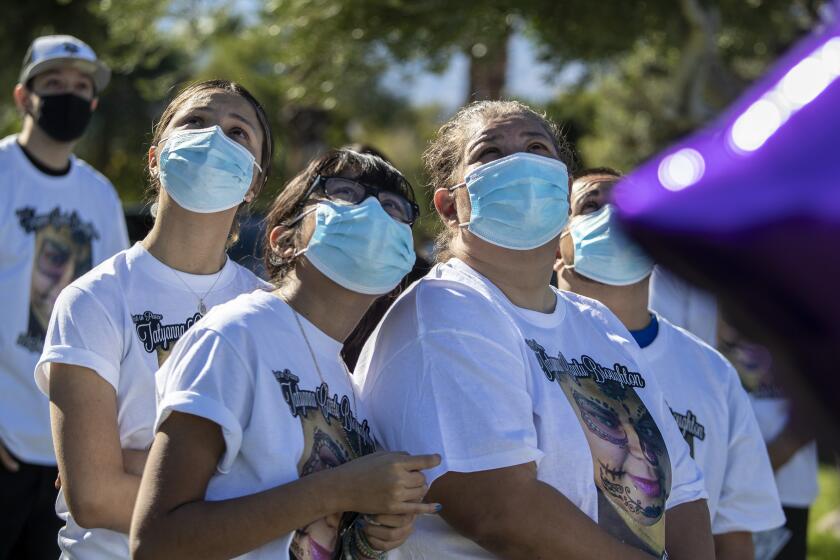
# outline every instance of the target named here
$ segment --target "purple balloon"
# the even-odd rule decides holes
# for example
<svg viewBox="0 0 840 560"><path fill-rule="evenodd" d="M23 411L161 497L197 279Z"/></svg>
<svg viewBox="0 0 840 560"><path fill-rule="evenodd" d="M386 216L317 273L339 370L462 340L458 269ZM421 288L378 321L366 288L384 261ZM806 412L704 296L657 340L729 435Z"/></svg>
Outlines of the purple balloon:
<svg viewBox="0 0 840 560"><path fill-rule="evenodd" d="M659 262L717 294L743 330L768 345L797 373L796 383L786 383L793 396L810 407L809 414L822 414L821 421L840 420L840 26L836 23L799 43L765 76L715 122L642 165L615 188L614 200L625 228Z"/></svg>

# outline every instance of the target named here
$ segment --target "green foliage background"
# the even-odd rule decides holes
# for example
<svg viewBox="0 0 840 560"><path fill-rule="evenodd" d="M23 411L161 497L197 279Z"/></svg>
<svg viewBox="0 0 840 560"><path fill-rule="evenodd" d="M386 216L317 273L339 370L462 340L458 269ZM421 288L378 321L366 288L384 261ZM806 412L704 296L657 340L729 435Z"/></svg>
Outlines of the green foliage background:
<svg viewBox="0 0 840 560"><path fill-rule="evenodd" d="M511 34L520 33L536 44L540 59L559 73L572 64L579 68L577 79L541 108L561 122L577 149L581 165L607 165L627 170L715 116L799 37L818 26L824 0L643 0L631 2L578 0L536 0L463 2L443 0L28 0L8 5L0 22L0 81L0 132L8 134L19 130L20 121L11 96L26 49L33 38L48 33L70 33L87 41L114 70L113 81L101 98L100 110L77 152L112 180L127 205L141 202L145 185L144 164L153 125L171 95L187 82L217 76L240 81L260 99L270 114L278 146L274 177L262 199L264 205L308 159L324 149L353 141L377 145L408 175L428 209L420 153L448 114L441 106L413 107L383 81L388 69L406 62L431 72L442 71L455 54L464 54L470 65L469 99L505 96L506 86L528 68L505 75L506 48ZM813 519L840 506L840 488L835 470L822 473L823 491ZM826 559L840 556L840 541L812 527L812 559ZM428 212L417 228L418 237L429 239L437 221Z"/></svg>
<svg viewBox="0 0 840 560"><path fill-rule="evenodd" d="M113 181L127 205L141 201L145 187L144 162L153 123L175 90L190 81L217 76L237 80L253 91L268 109L278 144L274 177L262 199L264 205L310 157L329 147L355 141L377 145L410 177L427 209L420 153L448 113L440 107L413 107L383 82L387 70L405 62L432 72L443 70L455 54L464 53L470 64L470 93L465 99L506 96L506 86L528 68L505 74L506 51L510 35L520 33L536 44L540 59L559 73L572 64L583 69L576 80L541 108L562 122L584 165L609 165L626 170L714 116L791 43L818 23L821 0L644 0L633 2L593 2L586 0L536 0L464 2L437 0L29 0L15 3L0 22L0 54L7 63L0 68L0 85L10 94L26 48L34 37L48 33L71 33L89 42L114 70L114 79L103 95L95 121L77 151ZM20 123L10 95L0 98L0 132L12 133ZM422 238L432 235L437 220L425 218L417 231Z"/></svg>

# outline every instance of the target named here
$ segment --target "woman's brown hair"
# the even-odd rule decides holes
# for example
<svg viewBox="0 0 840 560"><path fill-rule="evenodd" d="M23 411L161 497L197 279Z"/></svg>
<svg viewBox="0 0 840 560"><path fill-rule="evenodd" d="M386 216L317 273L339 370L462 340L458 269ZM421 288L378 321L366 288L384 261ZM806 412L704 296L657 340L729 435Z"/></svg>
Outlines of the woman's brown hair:
<svg viewBox="0 0 840 560"><path fill-rule="evenodd" d="M431 198L437 189L451 187L463 182L464 177L458 175L463 166L467 141L475 131L490 119L514 116L529 118L539 122L551 139L560 159L570 169L574 161L574 152L564 136L559 126L545 115L520 102L507 100L505 101L479 101L462 108L440 128L423 155L424 165L430 178L429 187ZM455 233L449 228L444 228L436 239L436 261L441 262L450 259L449 245Z"/></svg>

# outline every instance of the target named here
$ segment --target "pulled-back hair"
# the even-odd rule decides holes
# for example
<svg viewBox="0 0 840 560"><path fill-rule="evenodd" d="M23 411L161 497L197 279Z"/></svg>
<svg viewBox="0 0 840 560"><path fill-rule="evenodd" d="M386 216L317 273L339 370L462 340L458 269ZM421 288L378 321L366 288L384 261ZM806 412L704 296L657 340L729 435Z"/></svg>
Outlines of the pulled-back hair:
<svg viewBox="0 0 840 560"><path fill-rule="evenodd" d="M157 123L153 126L152 146L156 146L160 143L164 131L168 128L177 112L196 95L210 91L222 91L240 96L250 104L256 113L263 135L259 163L261 170L261 178L255 190L257 196L270 175L274 150L272 131L265 111L257 99L246 89L236 82L220 79L214 79L191 84L180 91L168 104ZM156 200L161 187L159 176L152 174L147 162L147 172L149 183L147 191L147 199ZM229 238L228 244L235 242L238 235L239 223L239 211L236 217ZM246 205L240 205L240 211Z"/></svg>
<svg viewBox="0 0 840 560"><path fill-rule="evenodd" d="M264 263L266 271L274 283L278 284L294 266L295 258L281 259L273 251L270 241L270 233L276 226L285 225L297 217L311 198L306 196L317 176L334 177L339 176L353 179L362 183L376 186L383 190L398 193L414 203L415 199L411 185L400 172L389 163L377 156L346 149L328 150L328 152L312 160L305 169L290 180L275 199L265 219ZM298 221L276 241L280 247L292 244L298 249L302 249L299 239L302 221Z"/></svg>
<svg viewBox="0 0 840 560"><path fill-rule="evenodd" d="M573 150L557 124L545 115L518 101L507 100L503 101L478 101L464 107L440 128L423 155L424 165L430 178L429 187L431 198L435 190L454 186L462 182L464 178L460 174L466 154L466 143L473 134L489 120L502 117L523 117L537 121L547 133L557 152L560 160L571 170L574 160ZM436 255L439 262L450 258L449 245L455 233L450 228L444 228L436 240Z"/></svg>

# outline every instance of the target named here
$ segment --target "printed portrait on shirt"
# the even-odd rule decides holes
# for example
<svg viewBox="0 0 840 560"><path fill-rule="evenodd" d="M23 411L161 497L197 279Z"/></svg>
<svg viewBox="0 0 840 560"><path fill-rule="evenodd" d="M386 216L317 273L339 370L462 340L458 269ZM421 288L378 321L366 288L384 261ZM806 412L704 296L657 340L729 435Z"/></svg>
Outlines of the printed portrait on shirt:
<svg viewBox="0 0 840 560"><path fill-rule="evenodd" d="M60 292L74 280L92 268L92 239L98 236L90 224L83 223L75 213L64 214L57 208L48 214L38 215L30 207L17 212L22 227L29 233L34 234L34 249L30 284L29 315L27 331L18 338L19 344L33 351L40 352L45 336L54 304Z"/></svg>
<svg viewBox="0 0 840 560"><path fill-rule="evenodd" d="M549 381L557 382L571 405L582 428L591 452L595 484L598 494L598 523L622 541L657 555L664 553L665 535L665 506L671 485L671 465L664 439L653 418L635 390L646 386L643 377L619 364L608 367L585 355L568 361L562 354L551 358L537 341L527 340Z"/></svg>
<svg viewBox="0 0 840 560"><path fill-rule="evenodd" d="M301 477L338 466L355 458L375 451L375 444L366 421L360 423L353 412L353 400L345 395L331 394L327 384L323 383L314 391L299 388L299 378L287 370L274 373L292 413L300 420L304 439L303 452L298 463L298 472ZM339 557L341 547L338 538L342 515L336 514L318 520L296 531L290 546L290 556L295 560L328 560Z"/></svg>
<svg viewBox="0 0 840 560"><path fill-rule="evenodd" d="M744 388L748 393L757 398L781 398L782 394L774 379L772 372L773 360L770 351L765 347L747 340L732 326L723 317L719 317L717 330L718 336L717 348L735 367Z"/></svg>

